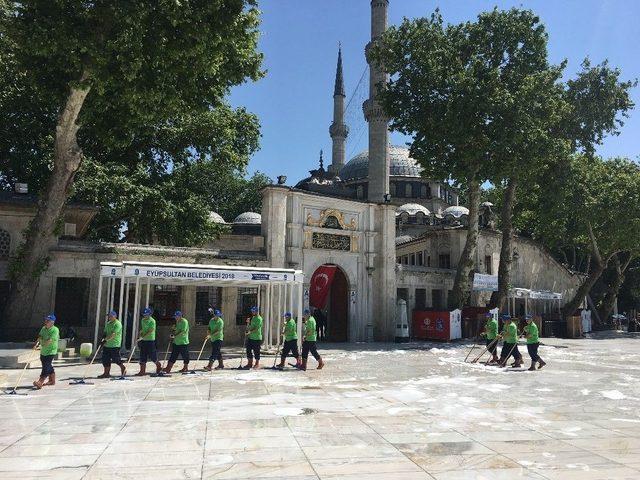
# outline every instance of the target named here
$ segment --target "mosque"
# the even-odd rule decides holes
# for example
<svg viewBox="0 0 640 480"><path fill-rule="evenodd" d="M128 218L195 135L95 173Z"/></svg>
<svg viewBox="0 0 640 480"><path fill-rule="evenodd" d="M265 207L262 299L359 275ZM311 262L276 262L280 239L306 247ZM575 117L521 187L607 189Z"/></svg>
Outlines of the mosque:
<svg viewBox="0 0 640 480"><path fill-rule="evenodd" d="M51 254L50 268L41 276L31 316L21 330L6 334L13 337L32 337L46 312L55 311L63 328L73 328L79 338L90 338L97 322L103 321L96 298L106 293L99 276L101 262L142 261L290 269L303 272L303 305L321 308L327 319L327 340L338 342L389 341L395 336L397 301L405 300L410 318L413 311L445 309L465 240L469 210L461 205L457 190L445 182L422 177L421 167L410 157L407 147L389 145L388 122L376 98L375 86L389 77L375 65L369 65L369 96L362 108L368 127L368 149L345 161L345 143L350 131L344 120L345 98L342 58L339 50L333 95L333 120L328 131L332 140L331 162L326 169L321 156L319 167L294 186L272 185L263 190L262 212L246 212L229 222L230 232L198 248L181 248L169 246L93 243L82 238L97 209L83 205L68 206L63 233ZM225 342L241 343L246 313L260 295L257 288L229 286L153 285L147 293L148 302L159 324L159 343L168 336L174 310L181 309L192 324L194 335L205 334L208 305L219 307L226 317ZM526 238L515 238L512 267L514 291L550 291L566 299L576 290L581 278L561 265L541 246ZM23 193L0 194L0 302L10 287L6 265L35 210L36 198ZM499 262L501 235L494 227L492 204L484 203L480 215L481 230L475 263L477 272L495 276ZM387 29L389 0L371 0L371 43ZM488 301L488 292L478 291L473 294L472 303L480 307ZM131 317L136 299L127 294L125 315ZM523 300L514 297L510 307L521 310ZM212 222L227 223L218 214L211 212ZM119 295L120 285L115 281L111 295Z"/></svg>

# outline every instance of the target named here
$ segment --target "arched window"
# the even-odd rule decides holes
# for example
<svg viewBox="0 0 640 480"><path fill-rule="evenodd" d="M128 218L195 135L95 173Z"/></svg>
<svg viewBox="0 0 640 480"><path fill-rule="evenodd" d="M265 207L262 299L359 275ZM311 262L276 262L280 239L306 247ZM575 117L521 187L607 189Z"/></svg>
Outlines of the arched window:
<svg viewBox="0 0 640 480"><path fill-rule="evenodd" d="M392 197L396 197L396 183L394 182L390 182L390 193Z"/></svg>
<svg viewBox="0 0 640 480"><path fill-rule="evenodd" d="M426 198L427 196L427 186L423 184L420 189L420 194L421 198Z"/></svg>
<svg viewBox="0 0 640 480"><path fill-rule="evenodd" d="M11 238L10 234L6 230L0 229L0 260L7 260L9 259L11 243Z"/></svg>
<svg viewBox="0 0 640 480"><path fill-rule="evenodd" d="M356 190L358 200L359 199L363 199L364 197L364 190L362 185L359 185Z"/></svg>
<svg viewBox="0 0 640 480"><path fill-rule="evenodd" d="M412 185L409 183L407 183L405 187L405 197L409 198L412 197Z"/></svg>
<svg viewBox="0 0 640 480"><path fill-rule="evenodd" d="M425 219L425 217L424 212L419 211L419 212L416 213L416 223L421 224L423 224Z"/></svg>

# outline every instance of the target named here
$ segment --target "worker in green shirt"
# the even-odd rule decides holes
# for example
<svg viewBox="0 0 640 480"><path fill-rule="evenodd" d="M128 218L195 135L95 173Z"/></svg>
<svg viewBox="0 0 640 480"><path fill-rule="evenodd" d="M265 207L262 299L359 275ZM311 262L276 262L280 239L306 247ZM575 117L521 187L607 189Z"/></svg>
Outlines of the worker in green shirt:
<svg viewBox="0 0 640 480"><path fill-rule="evenodd" d="M318 363L317 369L322 369L325 365L321 357L318 353L316 343L317 337L316 322L314 317L310 313L310 309L305 309L303 315L303 322L304 326L303 331L302 356L302 362L301 369L306 371L308 356L310 352Z"/></svg>
<svg viewBox="0 0 640 480"><path fill-rule="evenodd" d="M531 359L531 365L529 369L531 371L536 369L535 365L538 363L538 369L543 368L546 364L538 354L539 342L539 330L536 324L533 320L533 315L528 314L524 317L527 323L523 330L527 341L527 349Z"/></svg>
<svg viewBox="0 0 640 480"><path fill-rule="evenodd" d="M288 312L284 314L285 322L283 328L284 343L281 354L281 360L277 368L284 369L286 357L290 354L296 359L296 368L301 368L302 363L298 347L297 325L296 320L292 318L292 314Z"/></svg>
<svg viewBox="0 0 640 480"><path fill-rule="evenodd" d="M145 307L142 313L143 316L140 323L140 334L138 340L140 355L139 361L140 369L136 376L144 376L146 373L146 363L150 361L154 362L156 366L156 374L159 374L162 370L162 366L158 360L156 342L156 321L152 315L152 311L150 307Z"/></svg>
<svg viewBox="0 0 640 480"><path fill-rule="evenodd" d="M207 337L211 342L212 349L208 365L203 369L206 371L211 371L215 360L218 360L218 365L214 370L224 369L224 367L221 349L224 337L224 323L221 310L216 309L212 311L213 315L209 322Z"/></svg>
<svg viewBox="0 0 640 480"><path fill-rule="evenodd" d="M188 373L189 355L189 323L187 319L183 317L181 311L176 311L174 315L175 321L175 329L174 334L170 336L173 339L171 352L168 363L165 369L165 373L170 373L173 365L179 356L183 359L183 368L179 371L182 373Z"/></svg>
<svg viewBox="0 0 640 480"><path fill-rule="evenodd" d="M104 331L102 359L102 363L104 370L102 374L97 378L110 378L111 363L116 363L120 368L121 372L121 376L125 376L126 368L120 356L120 351L122 339L122 323L118 320L116 312L112 310L107 315L107 320L105 324Z"/></svg>
<svg viewBox="0 0 640 480"><path fill-rule="evenodd" d="M480 335L486 338L487 351L491 353L492 357L489 363L495 363L496 365L499 361L497 354L497 344L499 340L498 329L498 322L490 311L485 314L487 319L483 331Z"/></svg>
<svg viewBox="0 0 640 480"><path fill-rule="evenodd" d="M247 338L246 343L246 353L248 361L247 365L242 369L259 369L260 351L262 340L262 336L263 318L260 316L258 308L255 306L251 308L251 316L248 322L248 326L246 334ZM255 358L255 365L254 362L254 356Z"/></svg>
<svg viewBox="0 0 640 480"><path fill-rule="evenodd" d="M42 367L39 379L33 382L34 388L40 389L44 386L51 386L55 385L55 372L52 363L58 351L59 329L55 326L56 316L52 313L45 317L44 324L39 333L38 340L40 343L40 359Z"/></svg>
<svg viewBox="0 0 640 480"><path fill-rule="evenodd" d="M523 364L522 356L519 351L517 343L519 338L517 325L511 318L510 314L504 314L503 316L504 324L502 336L504 340L501 352L500 362L500 366L504 367L511 356L513 356L515 361L512 365L515 369Z"/></svg>

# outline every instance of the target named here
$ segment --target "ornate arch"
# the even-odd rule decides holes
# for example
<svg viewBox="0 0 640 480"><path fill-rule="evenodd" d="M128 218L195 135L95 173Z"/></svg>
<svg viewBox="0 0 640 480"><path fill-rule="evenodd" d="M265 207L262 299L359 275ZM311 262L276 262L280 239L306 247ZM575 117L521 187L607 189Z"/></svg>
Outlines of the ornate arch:
<svg viewBox="0 0 640 480"><path fill-rule="evenodd" d="M11 247L11 236L9 232L3 229L0 229L0 260L8 260L10 255Z"/></svg>

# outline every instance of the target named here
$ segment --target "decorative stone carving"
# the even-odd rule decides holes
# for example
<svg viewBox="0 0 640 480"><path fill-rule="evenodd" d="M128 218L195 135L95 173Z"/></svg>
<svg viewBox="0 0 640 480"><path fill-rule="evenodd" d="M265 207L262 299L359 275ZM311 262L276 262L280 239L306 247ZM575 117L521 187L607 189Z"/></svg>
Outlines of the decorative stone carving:
<svg viewBox="0 0 640 480"><path fill-rule="evenodd" d="M313 232L312 237L312 248L333 250L350 251L351 249L351 236L324 233L320 232Z"/></svg>
<svg viewBox="0 0 640 480"><path fill-rule="evenodd" d="M356 230L357 224L355 218L348 223L345 222L344 215L342 212L336 209L325 209L320 213L320 217L316 220L314 220L312 215L310 212L307 216L306 222L308 226L312 226L325 228L345 230Z"/></svg>

